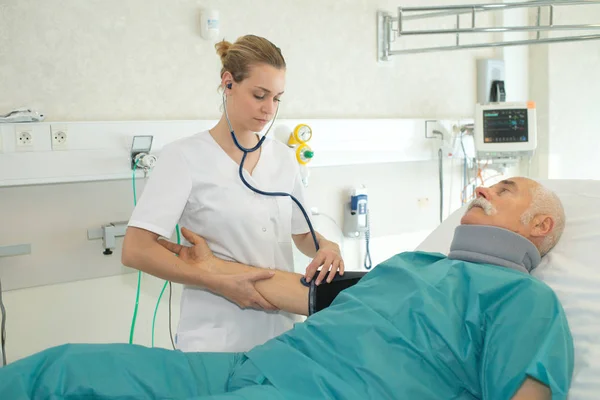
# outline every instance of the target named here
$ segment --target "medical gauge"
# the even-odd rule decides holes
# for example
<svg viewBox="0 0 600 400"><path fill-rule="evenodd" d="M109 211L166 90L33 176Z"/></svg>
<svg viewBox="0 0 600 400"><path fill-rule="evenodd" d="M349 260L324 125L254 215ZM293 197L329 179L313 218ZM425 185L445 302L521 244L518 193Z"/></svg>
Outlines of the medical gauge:
<svg viewBox="0 0 600 400"><path fill-rule="evenodd" d="M314 154L314 153L310 147L311 146L305 145L307 144L303 144L299 146L298 146L296 150L296 157L298 162L302 165L306 165L313 158Z"/></svg>
<svg viewBox="0 0 600 400"><path fill-rule="evenodd" d="M294 131L290 135L288 141L288 145L292 146L308 142L312 137L312 129L308 125L304 124L300 124L295 127Z"/></svg>
<svg viewBox="0 0 600 400"><path fill-rule="evenodd" d="M535 102L503 102L502 103L480 104L476 105L474 132L475 149L479 158L491 158L532 156L537 146L537 130Z"/></svg>

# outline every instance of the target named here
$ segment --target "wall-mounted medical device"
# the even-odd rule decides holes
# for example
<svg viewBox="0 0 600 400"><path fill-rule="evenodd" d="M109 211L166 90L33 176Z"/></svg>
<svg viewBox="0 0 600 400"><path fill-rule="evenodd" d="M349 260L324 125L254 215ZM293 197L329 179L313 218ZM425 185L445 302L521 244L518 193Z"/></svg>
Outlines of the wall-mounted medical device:
<svg viewBox="0 0 600 400"><path fill-rule="evenodd" d="M510 102L486 104L477 104L475 108L475 119L474 132L475 148L479 158L517 157L532 156L537 146L537 131L535 102Z"/></svg>
<svg viewBox="0 0 600 400"><path fill-rule="evenodd" d="M304 124L300 124L295 127L294 131L290 134L287 142L288 146L296 148L296 158L300 165L305 165L313 159L314 153L310 147L307 143L312 137L312 129L308 125Z"/></svg>
<svg viewBox="0 0 600 400"><path fill-rule="evenodd" d="M309 125L304 124L300 124L295 127L293 132L289 134L288 143L289 146L294 146L301 143L305 143L309 141L312 137L312 130Z"/></svg>
<svg viewBox="0 0 600 400"><path fill-rule="evenodd" d="M505 65L503 60L497 59L479 59L477 62L477 103L482 104L493 103L506 101L505 80Z"/></svg>
<svg viewBox="0 0 600 400"><path fill-rule="evenodd" d="M311 140L313 133L311 127L305 124L299 124L290 132L289 127L281 126L277 127L275 131L275 137L282 141L295 150L296 159L300 166L300 170L302 181L305 187L308 186L309 171L308 166L309 162L314 158L314 152L307 142Z"/></svg>
<svg viewBox="0 0 600 400"><path fill-rule="evenodd" d="M217 39L219 34L220 24L219 11L212 9L206 9L201 11L200 31L203 39L209 40L213 40Z"/></svg>
<svg viewBox="0 0 600 400"><path fill-rule="evenodd" d="M156 156L149 154L151 150L153 140L153 136L147 135L143 135L141 136L134 136L132 141L131 150L131 169L137 168L138 169L145 169L145 170L153 168L157 160Z"/></svg>
<svg viewBox="0 0 600 400"><path fill-rule="evenodd" d="M364 186L355 188L350 191L350 201L345 204L344 212L343 231L345 235L351 238L357 238L364 237L365 243L365 249L364 268L369 271L372 266L370 251L370 221L367 189Z"/></svg>
<svg viewBox="0 0 600 400"><path fill-rule="evenodd" d="M343 229L345 235L352 238L360 237L368 228L368 198L367 189L363 187L355 188L351 190L349 202L346 203L345 207Z"/></svg>

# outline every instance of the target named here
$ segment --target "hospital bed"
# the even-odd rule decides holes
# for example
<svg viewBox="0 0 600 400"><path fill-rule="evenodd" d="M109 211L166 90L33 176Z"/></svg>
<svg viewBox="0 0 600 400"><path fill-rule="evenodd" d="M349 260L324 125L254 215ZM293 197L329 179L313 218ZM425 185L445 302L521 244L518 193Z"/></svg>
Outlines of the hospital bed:
<svg viewBox="0 0 600 400"><path fill-rule="evenodd" d="M600 181L582 180L546 180L540 182L554 191L560 198L564 205L567 221L563 235L556 247L545 257L533 274L552 288L560 299L566 314L573 337L575 350L575 360L573 381L569 395L569 400L595 400L600 398L600 266L598 260L598 255L600 248ZM455 228L459 223L465 209L461 208L451 215L418 246L417 250L448 253Z"/></svg>
<svg viewBox="0 0 600 400"><path fill-rule="evenodd" d="M14 370L12 379L0 379L0 393L8 393L12 390L23 391L42 382L35 390L63 390L70 394L91 388L101 391L108 398L124 397L124 393L133 393L136 398L138 393L188 393L201 386L213 394L213 389L225 385L241 385L250 398L266 398L266 390L279 391L279 387L261 384L267 378L261 371L260 362L274 360L271 354L284 354L292 359L296 373L313 373L312 367L323 367L317 363L296 362L305 358L306 344L313 342L299 340L296 344L305 350L297 352L282 352L277 349L282 340L271 342L276 353L271 353L268 347L253 353L247 367L236 368L236 382L228 381L232 369L246 356L239 354L201 354L197 356L160 349L145 349L123 344L85 346L60 346L39 354L21 365L22 371ZM594 246L600 246L600 181L547 181L542 183L557 193L565 206L567 222L563 236L556 247L545 258L533 274L553 288L563 305L573 336L575 348L574 375L569 400L590 400L600 398L600 292L600 268L596 267ZM416 250L447 253L456 227L465 209L460 209L453 214L419 245ZM287 368L279 368L284 374L267 379L277 379L283 384L282 393L288 394L297 390L297 381ZM317 376L328 381L328 386L313 386L318 390L347 389L336 375L321 371ZM104 378L107 369L113 371L119 367L128 373L118 373L108 381ZM354 318L343 308L336 314L327 314L321 323L332 316ZM377 385L389 370L379 370L373 383ZM36 374L41 366L48 367L42 380ZM367 322L366 331L370 333L374 326ZM178 376L178 380L172 380L167 371ZM322 355L322 347L312 354ZM388 325L388 319L377 319L385 322L381 326ZM367 290L355 294L369 295ZM358 296L363 302L369 296ZM363 366L361 374L370 368ZM371 299L380 297L376 292ZM351 309L357 303L349 303Z"/></svg>

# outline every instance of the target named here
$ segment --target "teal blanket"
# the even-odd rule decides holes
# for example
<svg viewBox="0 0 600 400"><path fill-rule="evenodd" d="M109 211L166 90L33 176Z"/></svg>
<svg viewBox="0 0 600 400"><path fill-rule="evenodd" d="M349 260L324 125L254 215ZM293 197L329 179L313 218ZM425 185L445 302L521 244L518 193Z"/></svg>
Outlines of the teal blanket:
<svg viewBox="0 0 600 400"><path fill-rule="evenodd" d="M443 255L417 252L400 254L379 265L357 284L341 293L329 308L313 315L293 329L246 353L188 353L121 344L93 345L67 345L49 349L0 369L0 399L363 399L510 399L528 375L552 388L553 399L565 399L570 385L573 367L573 344L566 318L556 296L549 287L527 274L501 267L447 259Z"/></svg>

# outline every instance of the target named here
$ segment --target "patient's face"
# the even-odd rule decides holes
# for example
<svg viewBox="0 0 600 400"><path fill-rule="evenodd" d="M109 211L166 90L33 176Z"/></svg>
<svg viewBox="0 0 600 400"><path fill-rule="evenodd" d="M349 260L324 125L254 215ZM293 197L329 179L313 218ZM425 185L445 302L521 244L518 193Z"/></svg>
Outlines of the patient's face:
<svg viewBox="0 0 600 400"><path fill-rule="evenodd" d="M513 178L503 181L488 188L476 188L477 197L469 206L468 210L461 219L461 224L474 225L487 225L494 226L510 230L523 236L528 237L531 229L530 225L526 225L521 222L521 217L529 207L532 201L532 189L539 184L534 181L524 178Z"/></svg>

